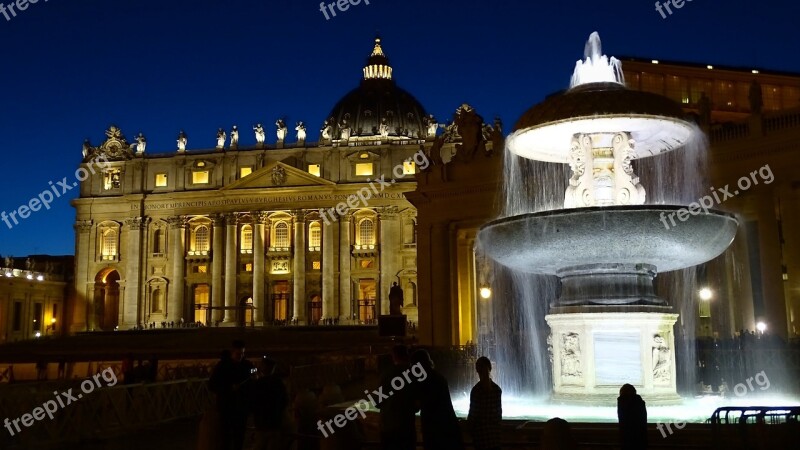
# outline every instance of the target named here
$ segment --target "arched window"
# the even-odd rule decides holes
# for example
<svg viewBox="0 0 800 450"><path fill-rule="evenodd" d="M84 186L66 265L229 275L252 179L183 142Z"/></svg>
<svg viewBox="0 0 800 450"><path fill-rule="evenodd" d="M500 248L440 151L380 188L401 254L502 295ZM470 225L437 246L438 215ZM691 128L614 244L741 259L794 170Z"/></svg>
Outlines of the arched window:
<svg viewBox="0 0 800 450"><path fill-rule="evenodd" d="M163 292L159 287L152 292L151 309L153 313L161 312L163 308Z"/></svg>
<svg viewBox="0 0 800 450"><path fill-rule="evenodd" d="M247 224L242 226L241 233L241 247L241 253L252 253L253 249L253 230L252 225Z"/></svg>
<svg viewBox="0 0 800 450"><path fill-rule="evenodd" d="M321 246L321 226L319 222L312 222L309 226L309 249L312 250L316 249L318 250Z"/></svg>
<svg viewBox="0 0 800 450"><path fill-rule="evenodd" d="M199 252L208 252L209 248L209 236L210 232L208 227L205 225L200 225L195 229L194 238L194 251Z"/></svg>
<svg viewBox="0 0 800 450"><path fill-rule="evenodd" d="M101 253L103 258L107 260L114 259L117 255L117 231L113 229L108 229L103 232Z"/></svg>
<svg viewBox="0 0 800 450"><path fill-rule="evenodd" d="M154 230L153 235L153 254L159 254L164 253L165 246L164 237L165 237L164 232L162 229L159 228Z"/></svg>
<svg viewBox="0 0 800 450"><path fill-rule="evenodd" d="M359 224L359 244L363 246L367 245L375 245L374 232L374 222L370 219L363 219Z"/></svg>
<svg viewBox="0 0 800 450"><path fill-rule="evenodd" d="M274 232L275 236L274 247L283 248L288 248L290 244L289 235L289 228L287 223L283 221L279 221L275 226Z"/></svg>

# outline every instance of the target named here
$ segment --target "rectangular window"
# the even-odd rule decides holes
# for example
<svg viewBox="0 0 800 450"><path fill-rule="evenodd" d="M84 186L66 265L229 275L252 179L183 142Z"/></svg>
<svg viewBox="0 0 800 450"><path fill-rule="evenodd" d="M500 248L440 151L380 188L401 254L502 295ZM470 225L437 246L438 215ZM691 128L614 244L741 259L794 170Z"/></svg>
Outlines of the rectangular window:
<svg viewBox="0 0 800 450"><path fill-rule="evenodd" d="M13 311L13 322L12 331L21 331L22 323L22 302L14 302Z"/></svg>
<svg viewBox="0 0 800 450"><path fill-rule="evenodd" d="M194 287L194 321L197 322L206 323L209 316L209 304L210 292L209 285L205 284L201 284Z"/></svg>
<svg viewBox="0 0 800 450"><path fill-rule="evenodd" d="M121 184L121 173L120 169L109 169L104 172L104 189L107 190L116 189L120 188Z"/></svg>
<svg viewBox="0 0 800 450"><path fill-rule="evenodd" d="M197 265L193 267L193 273L202 274L206 274L207 272L207 265Z"/></svg>
<svg viewBox="0 0 800 450"><path fill-rule="evenodd" d="M414 161L404 161L403 164L403 174L406 175L412 175L416 173Z"/></svg>
<svg viewBox="0 0 800 450"><path fill-rule="evenodd" d="M711 310L710 303L712 303L708 300L701 300L699 303L699 317L705 318L710 317L711 317Z"/></svg>
<svg viewBox="0 0 800 450"><path fill-rule="evenodd" d="M192 183L195 184L208 184L209 182L209 171L193 171L192 174Z"/></svg>
<svg viewBox="0 0 800 450"><path fill-rule="evenodd" d="M243 264L242 269L245 272L252 272L253 270L253 264L251 263L245 263L247 264Z"/></svg>
<svg viewBox="0 0 800 450"><path fill-rule="evenodd" d="M373 163L357 163L355 166L355 176L373 176Z"/></svg>
<svg viewBox="0 0 800 450"><path fill-rule="evenodd" d="M34 303L33 326L33 331L42 331L43 311L43 307L42 303Z"/></svg>
<svg viewBox="0 0 800 450"><path fill-rule="evenodd" d="M315 270L321 270L321 262L319 261L313 261L312 264L312 269Z"/></svg>
<svg viewBox="0 0 800 450"><path fill-rule="evenodd" d="M245 167L240 167L240 178L243 178L249 175L253 172L253 167L251 166L243 166Z"/></svg>
<svg viewBox="0 0 800 450"><path fill-rule="evenodd" d="M158 173L156 174L155 175L155 187L166 187L167 185L167 174L165 173Z"/></svg>
<svg viewBox="0 0 800 450"><path fill-rule="evenodd" d="M313 175L319 177L321 176L321 165L319 164L309 164L308 168L308 172Z"/></svg>

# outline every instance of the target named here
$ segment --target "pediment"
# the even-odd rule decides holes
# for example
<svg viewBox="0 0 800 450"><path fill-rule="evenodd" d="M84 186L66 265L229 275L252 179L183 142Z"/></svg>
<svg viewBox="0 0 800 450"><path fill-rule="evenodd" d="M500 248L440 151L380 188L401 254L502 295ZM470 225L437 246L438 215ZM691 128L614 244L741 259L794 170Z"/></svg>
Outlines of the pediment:
<svg viewBox="0 0 800 450"><path fill-rule="evenodd" d="M275 161L268 164L264 167L229 185L222 188L222 190L279 188L319 186L330 186L335 185L335 183L283 163Z"/></svg>

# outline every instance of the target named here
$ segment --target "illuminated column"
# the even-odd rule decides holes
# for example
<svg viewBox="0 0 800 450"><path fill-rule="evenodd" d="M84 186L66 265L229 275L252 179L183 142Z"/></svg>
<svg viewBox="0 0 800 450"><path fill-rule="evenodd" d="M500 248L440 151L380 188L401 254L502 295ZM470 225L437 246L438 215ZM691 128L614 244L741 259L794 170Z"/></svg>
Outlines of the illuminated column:
<svg viewBox="0 0 800 450"><path fill-rule="evenodd" d="M379 214L380 240L379 244L380 254L380 283L376 296L380 306L380 314L387 315L390 313L389 307L388 294L393 282L397 281L397 258L400 252L397 247L398 237L400 234L398 207L386 207Z"/></svg>
<svg viewBox="0 0 800 450"><path fill-rule="evenodd" d="M127 227L128 244L126 250L126 254L122 256L125 263L125 291L121 314L120 328L125 329L136 326L139 322L140 289L141 267L142 254L141 249L141 239L142 229L146 229L149 219L140 217L135 217L124 220Z"/></svg>
<svg viewBox="0 0 800 450"><path fill-rule="evenodd" d="M210 305L214 307L221 307L225 305L223 293L223 261L224 249L223 245L224 227L224 216L220 214L216 214L212 216L213 224L212 263L212 272L211 295ZM214 309L210 319L215 323L223 321L223 310ZM211 324L205 324L210 326Z"/></svg>
<svg viewBox="0 0 800 450"><path fill-rule="evenodd" d="M236 297L237 277L238 273L237 266L237 228L238 218L235 213L225 215L226 229L225 271L224 277L225 281L225 304L224 323L231 324L236 322L236 311L237 301Z"/></svg>
<svg viewBox="0 0 800 450"><path fill-rule="evenodd" d="M260 325L264 324L266 308L264 286L265 247L264 240L265 224L268 219L267 214L262 212L257 212L253 214L255 220L253 238L253 250L254 254L253 273L253 301L255 308L255 322Z"/></svg>
<svg viewBox="0 0 800 450"><path fill-rule="evenodd" d="M294 224L294 238L293 247L294 251L292 268L294 285L293 292L294 319L300 324L305 324L306 319L305 314L306 310L305 287L305 273L306 269L305 256L306 251L305 232L305 213L301 210L295 211Z"/></svg>
<svg viewBox="0 0 800 450"><path fill-rule="evenodd" d="M185 298L185 236L186 218L183 216L173 216L167 220L170 226L171 234L172 264L172 281L167 312L167 320L172 321L179 322L183 314L183 309Z"/></svg>
<svg viewBox="0 0 800 450"><path fill-rule="evenodd" d="M336 314L334 303L335 292L334 289L334 271L336 264L333 251L335 243L333 230L334 224L323 224L322 229L322 317L326 319L333 318Z"/></svg>
<svg viewBox="0 0 800 450"><path fill-rule="evenodd" d="M340 219L339 226L339 234L340 238L339 243L339 299L340 323L345 324L353 320L352 314L351 273L351 243L350 245L351 222L352 214L346 214ZM322 224L323 227L328 227L329 225Z"/></svg>
<svg viewBox="0 0 800 450"><path fill-rule="evenodd" d="M95 318L93 312L95 307L94 303L94 293L92 288L94 279L89 279L88 269L89 263L95 259L90 251L90 233L92 229L92 220L78 220L74 225L77 239L75 260L76 268L75 278L76 300L73 306L72 316L72 320L70 324L64 323L63 326L70 326L69 332L86 331L95 327ZM67 318L67 313L62 316Z"/></svg>

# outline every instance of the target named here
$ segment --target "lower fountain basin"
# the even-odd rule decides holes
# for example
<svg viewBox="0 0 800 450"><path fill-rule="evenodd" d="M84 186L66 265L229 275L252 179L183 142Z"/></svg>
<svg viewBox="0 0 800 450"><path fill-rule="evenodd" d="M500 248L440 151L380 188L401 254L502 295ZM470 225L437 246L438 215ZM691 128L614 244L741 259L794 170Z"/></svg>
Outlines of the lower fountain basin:
<svg viewBox="0 0 800 450"><path fill-rule="evenodd" d="M563 275L563 270L590 265L622 265L627 266L646 265L653 266L655 272L666 272L698 265L718 256L731 244L739 223L733 215L715 210L701 211L691 215L686 206L666 205L635 205L568 209L526 214L499 219L488 223L481 228L479 237L483 250L489 257L510 268L524 272L551 275Z"/></svg>

